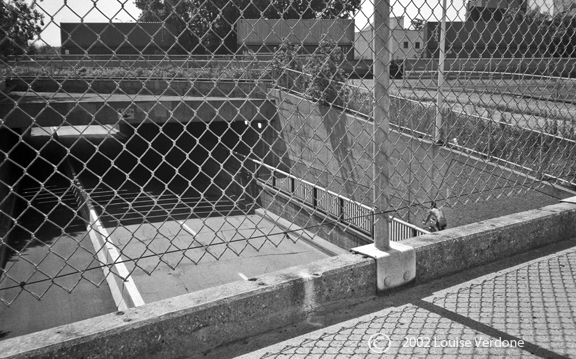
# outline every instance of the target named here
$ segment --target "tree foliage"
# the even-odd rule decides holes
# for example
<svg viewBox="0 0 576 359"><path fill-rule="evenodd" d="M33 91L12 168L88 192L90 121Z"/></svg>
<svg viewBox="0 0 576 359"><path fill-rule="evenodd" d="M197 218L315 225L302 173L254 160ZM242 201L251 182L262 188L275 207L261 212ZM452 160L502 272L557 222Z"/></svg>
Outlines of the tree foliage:
<svg viewBox="0 0 576 359"><path fill-rule="evenodd" d="M237 47L236 24L239 19L327 19L350 18L361 8L361 0L216 0L135 0L136 6L142 10L141 21L165 21L176 28L179 32L187 32L194 46L187 46L189 51L197 53L234 53Z"/></svg>
<svg viewBox="0 0 576 359"><path fill-rule="evenodd" d="M186 0L135 0L136 7L142 11L138 21L145 22L165 22L166 28L176 36L177 42L173 45L177 52L184 53L198 46L198 39L192 36L190 30L192 18L192 5L190 1Z"/></svg>
<svg viewBox="0 0 576 359"><path fill-rule="evenodd" d="M511 7L506 9L504 16L504 20L508 22L512 22L532 24L544 25L550 21L551 17L549 13L542 11L540 7L536 6L532 7L527 7L525 10L520 7Z"/></svg>
<svg viewBox="0 0 576 359"><path fill-rule="evenodd" d="M546 35L548 50L550 55L558 57L565 57L576 56L576 4L573 4L561 12L551 15L537 7L529 7L525 10L518 8L508 8L505 15L505 21L511 22L524 23L533 26L537 26L539 31Z"/></svg>
<svg viewBox="0 0 576 359"><path fill-rule="evenodd" d="M34 8L35 4L29 5L23 0L0 0L0 59L4 60L9 56L16 56L24 54L28 49L30 41L41 32L43 24L43 15Z"/></svg>
<svg viewBox="0 0 576 359"><path fill-rule="evenodd" d="M40 55L55 56L59 54L60 54L60 47L56 47L46 44L34 44L31 46L29 46L27 53L29 55Z"/></svg>
<svg viewBox="0 0 576 359"><path fill-rule="evenodd" d="M418 31L423 30L424 27L426 23L427 22L423 19L419 18L415 18L411 20L411 26L413 30L417 30Z"/></svg>
<svg viewBox="0 0 576 359"><path fill-rule="evenodd" d="M568 9L553 16L549 26L552 39L551 50L552 55L560 57L572 57L576 56L576 4L572 4Z"/></svg>
<svg viewBox="0 0 576 359"><path fill-rule="evenodd" d="M305 75L308 79L305 94L309 97L327 105L333 104L342 106L344 104L345 92L345 84L347 79L342 68L342 64L345 60L344 55L335 42L331 40L330 41L322 40L312 56L308 57L306 62L302 68Z"/></svg>
<svg viewBox="0 0 576 359"><path fill-rule="evenodd" d="M278 84L282 87L302 93L309 98L325 105L343 105L346 101L346 88L345 83L347 78L342 68L342 64L345 60L344 54L333 40L321 40L319 45L311 55L298 56L299 47L285 42L280 45L274 54L272 63Z"/></svg>

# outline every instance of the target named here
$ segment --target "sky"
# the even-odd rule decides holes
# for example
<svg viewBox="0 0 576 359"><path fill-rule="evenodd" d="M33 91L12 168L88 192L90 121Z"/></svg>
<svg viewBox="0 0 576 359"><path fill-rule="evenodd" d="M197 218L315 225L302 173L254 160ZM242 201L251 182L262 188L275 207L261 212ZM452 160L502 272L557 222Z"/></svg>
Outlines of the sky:
<svg viewBox="0 0 576 359"><path fill-rule="evenodd" d="M45 25L37 44L48 44L54 46L60 46L60 30L58 26L61 22L107 22L111 20L115 22L135 22L141 12L134 4L134 0L27 0L28 3L35 3L37 8L44 16ZM438 1L408 0L391 0L391 11L394 16L404 16L406 28L410 25L410 18L421 18L430 21L440 21L442 14L442 3ZM447 19L453 21L463 21L465 13L464 0L447 0ZM372 16L374 0L363 0L362 8L355 17L355 22L357 29L361 29L368 24L368 19Z"/></svg>

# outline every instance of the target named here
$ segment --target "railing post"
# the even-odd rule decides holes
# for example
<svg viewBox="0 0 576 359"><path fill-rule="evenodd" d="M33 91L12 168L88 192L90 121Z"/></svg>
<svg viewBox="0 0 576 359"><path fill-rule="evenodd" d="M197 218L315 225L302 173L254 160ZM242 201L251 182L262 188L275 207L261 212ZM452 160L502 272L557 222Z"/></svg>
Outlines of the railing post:
<svg viewBox="0 0 576 359"><path fill-rule="evenodd" d="M318 204L318 191L316 187L313 187L312 196L313 196L312 200L313 204L313 208L316 209Z"/></svg>
<svg viewBox="0 0 576 359"><path fill-rule="evenodd" d="M389 67L390 60L389 41L389 28L390 6L389 0L376 0L374 5L373 54L374 94L374 121L372 141L373 151L373 176L374 180L373 193L373 199L375 211L384 212L388 209L389 199L389 174L388 170L389 158L389 116L390 98L388 93L390 80ZM388 218L387 214L381 213L374 219L374 233L375 245L378 250L385 251L390 249Z"/></svg>

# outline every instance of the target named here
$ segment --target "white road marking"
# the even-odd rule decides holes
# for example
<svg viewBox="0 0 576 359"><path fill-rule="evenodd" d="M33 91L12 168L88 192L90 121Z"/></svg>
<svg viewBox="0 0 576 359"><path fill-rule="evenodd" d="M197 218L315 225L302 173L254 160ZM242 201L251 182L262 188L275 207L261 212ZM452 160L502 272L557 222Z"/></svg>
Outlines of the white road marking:
<svg viewBox="0 0 576 359"><path fill-rule="evenodd" d="M193 230L183 221L177 221L182 227L185 231L189 233L193 236L195 236L198 234Z"/></svg>
<svg viewBox="0 0 576 359"><path fill-rule="evenodd" d="M91 224L87 225L87 229L95 250L100 261L103 264L102 269L110 289L118 310L124 310L128 308L140 306L145 304L143 298L138 290L134 281L120 255L110 236L101 222L96 212L89 202L89 212ZM121 277L119 279L108 267L109 265L115 268L116 273Z"/></svg>

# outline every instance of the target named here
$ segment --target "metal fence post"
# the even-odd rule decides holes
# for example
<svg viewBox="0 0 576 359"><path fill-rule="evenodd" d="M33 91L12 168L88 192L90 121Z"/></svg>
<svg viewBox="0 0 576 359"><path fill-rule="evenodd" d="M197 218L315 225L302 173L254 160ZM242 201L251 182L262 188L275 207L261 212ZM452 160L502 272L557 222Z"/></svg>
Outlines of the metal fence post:
<svg viewBox="0 0 576 359"><path fill-rule="evenodd" d="M390 52L388 48L390 5L389 0L376 0L374 8L374 34L373 38L374 106L373 153L373 175L374 181L373 200L377 215L374 224L374 238L376 248L384 251L390 249L388 217L384 212L388 208L389 200L389 173L388 169L389 159L389 114L390 98L388 93L390 81L389 69L390 57Z"/></svg>
<svg viewBox="0 0 576 359"><path fill-rule="evenodd" d="M443 107L444 97L443 93L444 81L445 52L446 42L446 0L443 0L442 5L442 17L440 33L440 38L438 72L437 104L436 123L435 122L434 141L436 143L442 143L443 113Z"/></svg>

